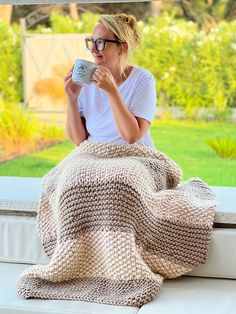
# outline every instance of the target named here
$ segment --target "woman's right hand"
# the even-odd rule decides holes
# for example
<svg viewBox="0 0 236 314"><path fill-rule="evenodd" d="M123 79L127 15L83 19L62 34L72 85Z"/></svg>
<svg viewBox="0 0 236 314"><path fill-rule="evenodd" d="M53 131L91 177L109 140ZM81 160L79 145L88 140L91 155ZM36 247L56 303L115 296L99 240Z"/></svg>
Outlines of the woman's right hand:
<svg viewBox="0 0 236 314"><path fill-rule="evenodd" d="M69 71L65 77L64 80L64 87L67 98L70 103L77 103L78 96L82 88L82 85L76 84L72 81L72 74L74 66L69 70Z"/></svg>

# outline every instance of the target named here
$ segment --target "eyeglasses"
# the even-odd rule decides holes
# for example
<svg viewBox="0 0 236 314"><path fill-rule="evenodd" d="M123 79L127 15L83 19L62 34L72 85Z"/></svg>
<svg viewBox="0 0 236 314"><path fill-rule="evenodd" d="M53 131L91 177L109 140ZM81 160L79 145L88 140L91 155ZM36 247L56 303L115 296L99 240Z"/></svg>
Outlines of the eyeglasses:
<svg viewBox="0 0 236 314"><path fill-rule="evenodd" d="M105 47L106 42L116 43L119 44L123 43L122 41L118 40L112 40L103 38L99 38L95 39L92 37L90 36L85 38L86 47L88 50L92 50L94 44L97 51L102 51L106 48Z"/></svg>

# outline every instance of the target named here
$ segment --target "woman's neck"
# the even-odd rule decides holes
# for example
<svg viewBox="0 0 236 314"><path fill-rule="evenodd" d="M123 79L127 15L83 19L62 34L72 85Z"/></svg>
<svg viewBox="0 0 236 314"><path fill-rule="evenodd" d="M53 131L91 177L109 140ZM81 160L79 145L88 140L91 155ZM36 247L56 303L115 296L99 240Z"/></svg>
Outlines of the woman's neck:
<svg viewBox="0 0 236 314"><path fill-rule="evenodd" d="M118 69L111 71L111 72L115 81L117 85L118 86L122 84L127 78L129 75L132 69L132 67L128 65L127 65L123 71L121 69L117 70Z"/></svg>

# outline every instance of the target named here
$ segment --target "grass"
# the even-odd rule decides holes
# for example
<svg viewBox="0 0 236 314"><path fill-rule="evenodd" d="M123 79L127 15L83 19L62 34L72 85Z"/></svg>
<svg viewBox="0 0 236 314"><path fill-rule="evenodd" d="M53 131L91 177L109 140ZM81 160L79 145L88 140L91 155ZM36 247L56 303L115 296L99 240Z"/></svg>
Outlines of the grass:
<svg viewBox="0 0 236 314"><path fill-rule="evenodd" d="M167 154L179 164L183 170L184 180L186 180L192 177L198 177L202 179L210 185L223 186L236 186L236 159L224 159L219 157L214 150L209 147L207 141L218 137L231 138L235 134L236 124L231 123L182 122L178 121L164 122L155 122L151 130L152 136L155 142L156 148Z"/></svg>
<svg viewBox="0 0 236 314"><path fill-rule="evenodd" d="M235 124L231 123L218 123L167 121L154 121L151 130L151 134L157 149L165 153L177 162L183 170L184 180L194 177L199 177L210 185L223 186L236 186L236 159L223 159L217 156L214 150L207 145L207 141L218 137L227 138L231 138L235 133ZM0 165L0 175L5 176L22 176L41 177L45 174L69 153L76 147L71 143L67 141L44 150Z"/></svg>
<svg viewBox="0 0 236 314"><path fill-rule="evenodd" d="M37 177L41 177L45 174L52 168L76 147L70 142L66 141L56 145L38 152L4 163L0 165L0 176L10 176Z"/></svg>

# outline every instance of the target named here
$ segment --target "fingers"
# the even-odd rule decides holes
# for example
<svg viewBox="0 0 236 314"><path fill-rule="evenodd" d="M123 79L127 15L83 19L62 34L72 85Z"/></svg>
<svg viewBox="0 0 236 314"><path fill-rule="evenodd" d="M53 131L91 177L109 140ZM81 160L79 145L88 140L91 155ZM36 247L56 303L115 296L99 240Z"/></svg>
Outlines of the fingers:
<svg viewBox="0 0 236 314"><path fill-rule="evenodd" d="M106 67L101 66L99 67L104 73L111 74L110 72Z"/></svg>
<svg viewBox="0 0 236 314"><path fill-rule="evenodd" d="M77 90L81 89L81 86L79 84L75 84L72 79L72 74L74 66L68 71L68 72L64 78L64 88L66 93L77 93Z"/></svg>
<svg viewBox="0 0 236 314"><path fill-rule="evenodd" d="M95 76L96 75L101 77L104 76L105 73L103 69L99 68L97 68L95 72Z"/></svg>
<svg viewBox="0 0 236 314"><path fill-rule="evenodd" d="M72 74L74 66L68 71L68 72L65 77L64 80L65 84L72 76Z"/></svg>
<svg viewBox="0 0 236 314"><path fill-rule="evenodd" d="M100 66L100 67L97 68L93 75L93 80L98 81L104 81L102 80L106 79L107 75L107 71L106 73L105 68Z"/></svg>

